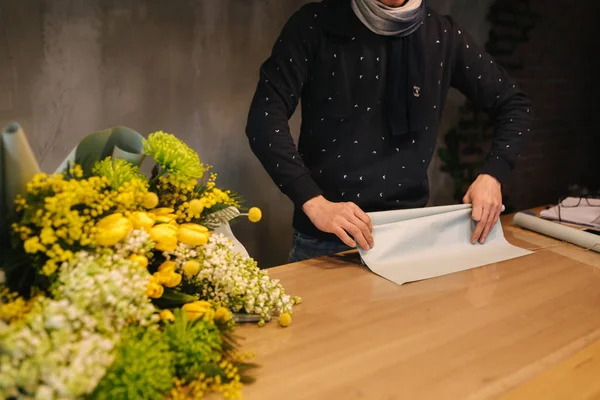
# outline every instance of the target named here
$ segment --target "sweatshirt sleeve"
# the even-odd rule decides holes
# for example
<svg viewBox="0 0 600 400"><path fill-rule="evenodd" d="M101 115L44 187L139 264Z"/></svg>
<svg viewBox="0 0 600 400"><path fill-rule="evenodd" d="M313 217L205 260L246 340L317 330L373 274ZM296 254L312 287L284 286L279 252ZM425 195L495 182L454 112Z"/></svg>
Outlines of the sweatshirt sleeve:
<svg viewBox="0 0 600 400"><path fill-rule="evenodd" d="M476 107L488 113L493 125L493 134L490 150L479 173L484 173L495 177L500 183L504 184L514 166L525 141L530 134L530 129L532 121L532 109L530 101L526 94L507 73L502 67L495 62L491 56L478 46L469 34L459 26L452 22L454 40L453 59L453 67L451 79L451 86L456 88L468 98L474 102Z"/></svg>
<svg viewBox="0 0 600 400"><path fill-rule="evenodd" d="M246 133L251 149L272 179L298 208L312 198L322 194L321 190L312 178L310 173L299 154L290 132L289 121L297 106L313 59L313 51L318 41L316 21L307 6L304 6L287 21L273 47L271 55L261 66L259 81L250 107L246 129Z"/></svg>

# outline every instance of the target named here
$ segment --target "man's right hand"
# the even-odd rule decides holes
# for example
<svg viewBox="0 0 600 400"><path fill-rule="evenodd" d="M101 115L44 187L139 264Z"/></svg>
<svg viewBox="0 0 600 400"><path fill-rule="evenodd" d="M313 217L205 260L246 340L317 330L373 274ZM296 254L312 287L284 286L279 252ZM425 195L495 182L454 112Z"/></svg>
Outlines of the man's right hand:
<svg viewBox="0 0 600 400"><path fill-rule="evenodd" d="M340 203L331 202L327 200L322 196L318 196L306 202L302 208L304 212L318 229L324 232L335 234L349 247L356 247L356 243L365 250L368 250L374 246L374 242L372 234L372 226L370 217L355 204L350 202Z"/></svg>

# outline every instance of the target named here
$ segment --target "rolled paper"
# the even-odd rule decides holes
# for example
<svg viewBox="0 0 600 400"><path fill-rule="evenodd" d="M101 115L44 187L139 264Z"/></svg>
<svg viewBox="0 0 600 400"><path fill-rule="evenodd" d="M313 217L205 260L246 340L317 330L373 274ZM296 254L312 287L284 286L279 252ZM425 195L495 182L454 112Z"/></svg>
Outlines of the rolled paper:
<svg viewBox="0 0 600 400"><path fill-rule="evenodd" d="M117 159L123 159L135 165L140 166L145 157L143 153L143 136L137 132L129 128L118 126L112 128L100 131L94 132L88 135L76 146L65 160L61 163L56 172L62 172L75 163L79 164L82 168L86 176L91 174L92 169L96 162L100 161L110 156Z"/></svg>
<svg viewBox="0 0 600 400"><path fill-rule="evenodd" d="M600 236L543 219L520 212L515 215L513 220L514 224L523 228L548 236L571 243L580 247L598 252L600 252Z"/></svg>

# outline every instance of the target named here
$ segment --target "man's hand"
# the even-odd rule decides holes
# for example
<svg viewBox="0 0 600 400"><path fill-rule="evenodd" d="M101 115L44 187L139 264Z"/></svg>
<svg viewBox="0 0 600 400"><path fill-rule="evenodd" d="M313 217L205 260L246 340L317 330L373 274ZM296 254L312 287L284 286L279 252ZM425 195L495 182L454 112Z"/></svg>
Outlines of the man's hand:
<svg viewBox="0 0 600 400"><path fill-rule="evenodd" d="M354 203L337 203L328 201L321 195L306 202L303 206L303 210L315 226L321 231L336 234L348 247L356 247L356 243L365 250L369 250L374 244L372 234L372 227L370 217L365 213Z"/></svg>
<svg viewBox="0 0 600 400"><path fill-rule="evenodd" d="M483 243L498 220L502 209L502 203L501 184L492 176L485 174L480 174L472 184L463 199L463 203L472 203L472 219L477 222L471 238L472 243L479 241Z"/></svg>

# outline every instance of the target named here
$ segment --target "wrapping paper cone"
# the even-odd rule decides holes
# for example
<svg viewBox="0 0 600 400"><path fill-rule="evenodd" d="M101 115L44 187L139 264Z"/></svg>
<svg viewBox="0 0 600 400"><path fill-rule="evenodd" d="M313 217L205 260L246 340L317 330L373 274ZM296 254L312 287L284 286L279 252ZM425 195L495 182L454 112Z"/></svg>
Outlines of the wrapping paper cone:
<svg viewBox="0 0 600 400"><path fill-rule="evenodd" d="M25 192L27 183L32 179L35 174L41 172L36 158L31 148L24 132L19 124L13 123L6 128L1 134L0 143L0 164L2 168L0 172L0 243L7 244L9 233L9 218L14 211L14 201L17 195Z"/></svg>
<svg viewBox="0 0 600 400"><path fill-rule="evenodd" d="M135 165L140 166L145 157L143 153L143 136L134 130L124 127L120 126L92 133L87 136L76 146L65 160L61 163L56 172L62 172L75 163L81 165L85 176L90 175L93 167L96 162L104 159L109 156L118 159L123 159Z"/></svg>

